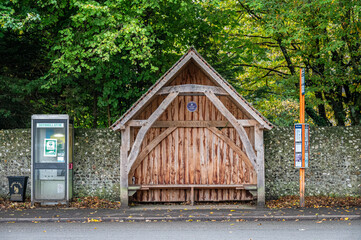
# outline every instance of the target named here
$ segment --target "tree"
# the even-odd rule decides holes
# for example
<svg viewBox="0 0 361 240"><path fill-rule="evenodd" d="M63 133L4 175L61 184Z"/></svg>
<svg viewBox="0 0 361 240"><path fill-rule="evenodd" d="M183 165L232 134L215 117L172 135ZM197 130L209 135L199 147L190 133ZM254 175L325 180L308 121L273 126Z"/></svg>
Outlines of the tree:
<svg viewBox="0 0 361 240"><path fill-rule="evenodd" d="M89 127L108 126L151 86L161 73L163 73L178 59L180 54L192 45L196 45L201 49L206 45L208 34L212 32L209 23L203 20L206 14L206 10L203 4L190 1L117 1L113 0L105 1L56 1L46 2L38 0L20 2L16 1L8 2L2 5L8 17L4 20L1 31L6 35L15 34L17 39L33 38L38 40L38 52L42 52L42 56L33 56L38 61L43 67L41 73L28 79L27 75L30 70L20 70L26 83L24 88L28 88L29 95L32 100L29 111L39 110L43 113L49 112L54 113L68 113L74 118L76 126ZM10 74L8 69L0 74L11 77L19 77L18 74ZM29 14L36 17L31 21L24 21ZM32 99L38 93L42 93L40 98ZM18 25L10 25L11 22L23 23ZM34 49L33 45L24 47Z"/></svg>
<svg viewBox="0 0 361 240"><path fill-rule="evenodd" d="M208 1L176 0L168 1L144 0L136 1L116 0L100 1L60 0L54 1L32 0L13 0L0 3L0 64L0 101L0 128L28 127L31 113L67 113L74 118L76 127L107 127L137 100L190 46L194 46L231 84L266 116L277 125L292 125L297 118L299 68L307 68L307 93L306 97L308 121L318 125L361 125L360 42L360 3L355 0L322 0L316 1L294 0L248 0Z"/></svg>
<svg viewBox="0 0 361 240"><path fill-rule="evenodd" d="M248 69L236 79L243 88L249 91L247 95L253 98L261 108L268 104L270 99L278 98L279 102L289 101L295 102L298 95L299 68L303 67L307 69L307 79L306 112L316 125L329 125L333 123L342 126L347 124L356 125L361 125L361 114L360 39L360 13L361 6L359 1L329 0L312 1L276 0L265 1L257 0L228 1L226 6L234 8L233 20L238 21L238 27L233 23L224 36L234 47L230 50L231 54L237 53L240 57L237 65Z"/></svg>

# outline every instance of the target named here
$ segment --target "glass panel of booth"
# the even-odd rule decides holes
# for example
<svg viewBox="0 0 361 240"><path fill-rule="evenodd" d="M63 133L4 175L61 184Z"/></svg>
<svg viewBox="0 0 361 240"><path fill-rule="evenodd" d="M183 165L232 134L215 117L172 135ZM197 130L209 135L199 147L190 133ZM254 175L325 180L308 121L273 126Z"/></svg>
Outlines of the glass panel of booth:
<svg viewBox="0 0 361 240"><path fill-rule="evenodd" d="M66 159L65 151L66 145L66 135L65 133L66 129L63 123L36 123L35 146L35 159L34 159L36 163L64 163Z"/></svg>
<svg viewBox="0 0 361 240"><path fill-rule="evenodd" d="M66 169L35 169L35 198L40 200L42 199L46 200L57 199L65 199L65 181Z"/></svg>

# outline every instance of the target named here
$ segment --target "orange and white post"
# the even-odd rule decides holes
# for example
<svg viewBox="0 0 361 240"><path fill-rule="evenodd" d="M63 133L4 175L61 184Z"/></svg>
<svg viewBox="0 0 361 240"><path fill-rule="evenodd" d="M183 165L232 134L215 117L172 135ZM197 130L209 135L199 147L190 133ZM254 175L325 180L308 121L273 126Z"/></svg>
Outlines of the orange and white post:
<svg viewBox="0 0 361 240"><path fill-rule="evenodd" d="M304 77L305 71L304 69L300 69L300 122L301 124L305 123L305 82ZM305 169L303 165L299 170L300 176L300 207L303 208L305 207ZM305 153L305 149L306 148L302 147L302 163L304 163ZM304 142L305 133L304 135L303 133L302 135L302 142ZM304 129L302 129L302 132L304 133Z"/></svg>

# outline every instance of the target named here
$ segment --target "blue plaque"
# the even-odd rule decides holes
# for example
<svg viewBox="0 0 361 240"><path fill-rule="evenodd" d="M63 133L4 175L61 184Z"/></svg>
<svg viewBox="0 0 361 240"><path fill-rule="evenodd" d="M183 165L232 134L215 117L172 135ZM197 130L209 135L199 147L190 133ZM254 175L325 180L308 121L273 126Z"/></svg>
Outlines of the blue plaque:
<svg viewBox="0 0 361 240"><path fill-rule="evenodd" d="M192 102L187 103L187 107L188 111L193 112L195 112L197 109L197 104L195 102L191 101Z"/></svg>

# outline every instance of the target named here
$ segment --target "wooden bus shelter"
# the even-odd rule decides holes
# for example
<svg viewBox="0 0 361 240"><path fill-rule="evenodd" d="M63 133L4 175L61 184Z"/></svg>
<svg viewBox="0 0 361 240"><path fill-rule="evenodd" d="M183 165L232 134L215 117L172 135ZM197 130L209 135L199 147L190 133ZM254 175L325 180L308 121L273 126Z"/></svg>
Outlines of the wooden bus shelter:
<svg viewBox="0 0 361 240"><path fill-rule="evenodd" d="M115 131L121 131L120 168L121 204L127 206L129 197L133 195L133 200L139 202L173 202L186 201L192 204L196 201L239 201L257 199L258 205L264 205L265 199L264 156L263 131L271 129L273 125L255 109L197 53L196 49L192 48L170 69L117 121L110 127Z"/></svg>

